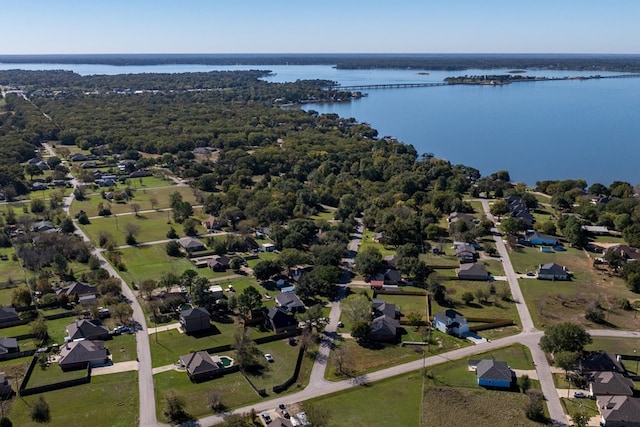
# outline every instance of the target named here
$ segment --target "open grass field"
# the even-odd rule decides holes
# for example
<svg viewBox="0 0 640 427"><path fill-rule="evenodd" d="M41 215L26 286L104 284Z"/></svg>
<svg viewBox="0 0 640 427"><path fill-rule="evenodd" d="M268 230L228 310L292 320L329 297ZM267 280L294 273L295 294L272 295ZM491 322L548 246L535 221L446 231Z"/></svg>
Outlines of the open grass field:
<svg viewBox="0 0 640 427"><path fill-rule="evenodd" d="M442 387L426 387L424 398L424 417L419 424L424 427L446 427L454 425L463 426L475 426L510 427L515 426L528 427L540 426L540 424L529 420L525 417L524 409L530 399L525 394L506 391L485 390L480 388L474 389Z"/></svg>
<svg viewBox="0 0 640 427"><path fill-rule="evenodd" d="M327 414L326 426L358 426L365 425L390 426L465 426L469 425L488 426L535 426L540 425L526 421L523 410L528 398L520 393L484 390L476 385L475 374L467 370L467 359L443 364L428 369L425 392L421 399L423 381L420 372L416 371L342 392L310 400L304 404L305 407L312 406L314 411ZM512 346L477 356L481 358L494 357L499 360L506 360L513 368L526 369L533 368L530 355L524 346Z"/></svg>
<svg viewBox="0 0 640 427"><path fill-rule="evenodd" d="M262 398L252 389L240 372L224 375L222 377L199 383L192 383L185 372L168 371L154 376L156 400L156 408L158 419L162 422L168 422L163 413L164 404L163 395L170 390L176 392L185 399L186 403L185 411L195 417L201 417L213 414L208 407L207 397L210 392L214 391L222 397L222 403L229 408L239 407L260 401Z"/></svg>
<svg viewBox="0 0 640 427"><path fill-rule="evenodd" d="M185 236L182 225L178 224L167 218L167 214L171 215L170 211L154 211L152 212L142 213L138 216L132 215L113 216L93 219L90 224L80 226L87 234L94 245L98 246L99 234L102 231L110 233L113 236L116 246L121 246L126 244L125 239L127 231L127 224L131 223L136 224L139 228L139 232L135 237L138 244L142 243L161 240L167 240L166 234L170 227L173 227L180 238ZM199 225L196 227L197 233L204 233L204 228Z"/></svg>
<svg viewBox="0 0 640 427"><path fill-rule="evenodd" d="M20 265L19 261L14 261L13 257L15 253L15 248L0 248L0 255L4 255L9 259L5 260L0 260L0 283L6 283L9 279L15 283L24 283L25 274L24 271ZM1 297L0 305L7 305L4 301L5 298Z"/></svg>
<svg viewBox="0 0 640 427"><path fill-rule="evenodd" d="M90 383L67 389L52 391L42 395L50 407L51 419L47 426L54 427L81 426L110 427L133 427L138 425L138 388L136 371L116 374L92 377ZM40 395L34 395L21 398L14 398L8 415L15 426L22 426L31 427L42 425L32 421L29 415L30 408L38 399Z"/></svg>
<svg viewBox="0 0 640 427"><path fill-rule="evenodd" d="M361 346L354 339L345 339L335 343L346 348L348 362L346 365L353 375L360 375L419 359L423 355L410 346L404 347L398 344L378 344L369 348ZM425 348L428 356L453 350L470 345L469 341L456 338L433 330L431 338L431 345ZM345 378L337 374L335 360L331 357L326 374L327 379L335 381ZM422 340L422 332L416 332L413 327L405 326L408 336L403 336L403 340L415 341Z"/></svg>
<svg viewBox="0 0 640 427"><path fill-rule="evenodd" d="M621 278L610 276L605 272L593 268L591 258L583 252L570 248L565 252L546 254L534 248L526 248L511 252L510 256L516 270L522 273L534 270L537 264L551 262L566 266L572 274L572 281L550 281L531 279L520 279L520 286L534 321L538 327L568 321L579 323L589 328L610 327L620 327L626 329L640 329L640 320L635 317L633 311L625 311L619 308L622 300L627 299L634 301L639 297L628 289ZM606 312L607 325L597 325L587 321L584 316L586 307L593 302L598 302Z"/></svg>
<svg viewBox="0 0 640 427"><path fill-rule="evenodd" d="M590 417L600 416L600 414L598 410L596 401L589 399L561 398L561 402L564 408L566 414L570 416L574 414L579 414L581 413Z"/></svg>
<svg viewBox="0 0 640 427"><path fill-rule="evenodd" d="M86 199L82 201L74 200L71 207L70 212L72 216L83 210L91 217L98 215L98 205L101 203L110 205L112 214L119 214L134 211L131 205L135 203L139 204L141 210L165 209L170 207L169 200L169 196L175 192L179 193L183 196L183 200L196 205L196 200L190 187L183 186L165 187L174 184L171 182L158 183L164 186L157 188L144 186L135 188L134 197L127 203L117 203L101 198L101 191L85 195ZM154 208L151 204L151 200L154 196L158 203ZM125 189L121 184L118 188Z"/></svg>

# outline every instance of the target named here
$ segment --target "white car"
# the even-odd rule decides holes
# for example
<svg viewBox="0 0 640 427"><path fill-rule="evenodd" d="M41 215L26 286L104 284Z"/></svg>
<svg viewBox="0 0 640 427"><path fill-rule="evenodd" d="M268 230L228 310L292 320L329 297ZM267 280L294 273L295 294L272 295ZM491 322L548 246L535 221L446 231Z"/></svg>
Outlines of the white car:
<svg viewBox="0 0 640 427"><path fill-rule="evenodd" d="M273 356L269 353L265 353L267 354L264 354L265 359L269 362L274 362Z"/></svg>

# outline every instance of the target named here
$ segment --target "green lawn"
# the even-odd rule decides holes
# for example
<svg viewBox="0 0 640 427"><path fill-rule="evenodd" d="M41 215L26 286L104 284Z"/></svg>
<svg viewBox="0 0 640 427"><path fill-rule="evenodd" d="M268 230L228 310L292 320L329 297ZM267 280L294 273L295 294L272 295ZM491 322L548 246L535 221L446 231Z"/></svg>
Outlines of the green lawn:
<svg viewBox="0 0 640 427"><path fill-rule="evenodd" d="M19 261L15 261L12 259L15 253L15 248L0 248L0 254L7 256L8 260L0 260L0 283L6 283L10 278L15 283L24 283L25 275L24 271L20 265ZM0 304L5 305L4 298L0 297L1 299Z"/></svg>
<svg viewBox="0 0 640 427"><path fill-rule="evenodd" d="M46 426L55 427L80 426L111 427L133 427L138 425L138 384L136 371L116 374L92 377L89 384L80 385L72 388L48 392L42 395L50 407L51 420ZM32 427L42 425L31 421L29 414L30 408L38 399L40 395L32 395L20 398L15 398L8 416L15 426Z"/></svg>
<svg viewBox="0 0 640 427"><path fill-rule="evenodd" d="M172 220L168 220L168 213L170 217L170 211L162 212L155 211L141 214L139 216L131 215L115 216L93 219L90 224L81 226L95 245L98 246L98 239L100 231L105 231L111 234L115 241L116 246L125 245L126 230L129 223L136 224L139 228L139 233L135 236L138 243L162 240L167 240L166 233L172 226L180 237L185 236L182 225L174 223ZM204 230L199 224L196 228L198 233L204 233Z"/></svg>
<svg viewBox="0 0 640 427"><path fill-rule="evenodd" d="M38 364L35 366L31 376L27 385L27 388L57 383L69 380L85 377L87 373L86 369L71 371L67 372L63 371L57 363L53 363L46 367L42 367ZM45 354L41 357L45 357L49 354Z"/></svg>
<svg viewBox="0 0 640 427"><path fill-rule="evenodd" d="M577 414L581 413L591 417L599 416L600 414L597 407L597 402L593 400L589 399L561 398L561 402L564 408L566 413L569 415Z"/></svg>
<svg viewBox="0 0 640 427"><path fill-rule="evenodd" d="M222 377L199 383L191 383L186 372L169 371L154 375L157 417L161 421L168 422L163 413L164 404L163 395L168 391L174 391L186 399L186 412L196 418L212 415L207 403L207 397L210 392L214 392L220 395L225 406L231 408L252 404L262 399L249 385L240 372L224 375Z"/></svg>
<svg viewBox="0 0 640 427"><path fill-rule="evenodd" d="M386 247L380 243L374 242L374 240L376 233L367 229L364 232L361 242L359 250L361 250L367 247L376 247L383 256L388 255L392 255L396 253L395 249L390 247Z"/></svg>
<svg viewBox="0 0 640 427"><path fill-rule="evenodd" d="M412 372L337 393L310 400L302 405L311 412L325 414L327 426L357 426L366 425L389 426L441 426L446 427L454 425L503 426L534 426L539 425L526 420L523 409L529 399L523 394L519 393L485 390L477 386L475 374L467 370L467 360L463 359L428 368L423 400L420 398L423 388L423 378L419 371ZM478 355L478 359L494 357L499 360L506 360L513 368L532 369L531 357L526 347L517 345Z"/></svg>
<svg viewBox="0 0 640 427"><path fill-rule="evenodd" d="M151 334L149 338L151 346L151 350L153 363L153 367L163 366L175 363L181 356L193 352L219 346L233 343L234 335L238 325L234 324L226 324L215 322L211 322L215 327L210 335L200 337L196 337L182 333L175 329Z"/></svg>
<svg viewBox="0 0 640 427"><path fill-rule="evenodd" d="M395 304L402 314L404 319L407 319L411 313L419 313L425 321L426 319L426 296L398 295L383 294L385 295L379 295L378 298L383 299L385 302Z"/></svg>
<svg viewBox="0 0 640 427"><path fill-rule="evenodd" d="M127 212L134 212L131 204L136 203L140 206L140 210L148 210L170 208L169 197L176 191L183 196L183 200L196 205L195 197L191 188L183 186L179 187L158 188L144 187L137 186L137 188L132 187L135 191L132 199L127 203L116 203L112 201L106 200L101 197L101 190L86 194L86 199L82 201L74 200L70 210L71 215L77 214L80 210L84 210L89 217L98 216L98 204L110 205L112 214L119 214ZM154 196L158 203L154 208L151 204L151 200ZM118 189L124 189L126 186L119 185ZM164 183L157 182L157 184L166 185L172 184Z"/></svg>
<svg viewBox="0 0 640 427"><path fill-rule="evenodd" d="M352 339L346 339L335 343L339 346L345 346L348 356L347 368L355 375L359 375L412 361L423 357L411 347L404 347L398 344L381 344L368 348L362 346ZM467 340L459 339L442 333L438 331L432 331L431 346L426 348L428 355L439 354L472 344ZM328 380L340 380L345 378L336 374L335 360L331 357L326 374ZM402 340L417 341L422 341L422 332L415 332L414 328L406 326L407 335L403 335Z"/></svg>
<svg viewBox="0 0 640 427"><path fill-rule="evenodd" d="M269 363L263 358L260 359L261 363L264 368L259 374L248 376L257 388L264 388L269 392L274 385L284 383L293 373L300 346L292 346L288 344L288 338L268 343L259 345L258 348L262 354L271 353L274 359L274 363Z"/></svg>
<svg viewBox="0 0 640 427"><path fill-rule="evenodd" d="M114 336L112 340L105 341L105 345L108 349L112 357L112 361L115 363L126 361L131 361L136 360L137 355L136 340L136 334L123 334L118 336Z"/></svg>
<svg viewBox="0 0 640 427"><path fill-rule="evenodd" d="M197 270L198 274L210 279L220 279L236 274L230 269L224 272L214 272L208 268L201 268L197 269L187 258L183 257L176 258L170 257L166 254L165 244L159 244L155 245L144 245L136 247L127 248L119 250L126 268L126 270L119 273L128 284L139 283L147 279L151 279L158 280L164 273L173 272L180 275L186 270L190 269Z"/></svg>

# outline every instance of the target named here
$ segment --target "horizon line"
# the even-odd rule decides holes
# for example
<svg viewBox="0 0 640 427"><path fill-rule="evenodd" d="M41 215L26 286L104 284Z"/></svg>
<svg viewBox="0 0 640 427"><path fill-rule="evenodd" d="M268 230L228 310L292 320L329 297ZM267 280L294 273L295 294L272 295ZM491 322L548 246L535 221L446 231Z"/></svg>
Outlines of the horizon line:
<svg viewBox="0 0 640 427"><path fill-rule="evenodd" d="M217 55L221 56L228 55L246 55L244 56L257 55L261 56L270 55L335 55L339 56L356 55L383 55L392 56L405 55L409 56L424 55L532 55L537 56L541 55L594 56L640 56L640 52L635 53L621 52L616 53L590 52L482 52L305 52L225 52L223 53L217 52L113 52L95 52L91 53L0 53L0 57L15 56L23 57L34 56L76 56L99 55Z"/></svg>

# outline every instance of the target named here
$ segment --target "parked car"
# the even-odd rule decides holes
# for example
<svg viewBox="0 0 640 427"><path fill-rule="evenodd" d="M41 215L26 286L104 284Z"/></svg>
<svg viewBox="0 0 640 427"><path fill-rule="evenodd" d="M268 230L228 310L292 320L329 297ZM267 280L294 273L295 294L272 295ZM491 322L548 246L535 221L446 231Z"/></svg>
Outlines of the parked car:
<svg viewBox="0 0 640 427"><path fill-rule="evenodd" d="M267 412L263 412L261 415L261 416L267 424L271 423L272 420Z"/></svg>
<svg viewBox="0 0 640 427"><path fill-rule="evenodd" d="M273 356L269 353L265 353L267 354L264 354L265 359L269 362L274 362Z"/></svg>
<svg viewBox="0 0 640 427"><path fill-rule="evenodd" d="M585 393L577 391L575 392L574 393L574 398L585 398L587 397Z"/></svg>

